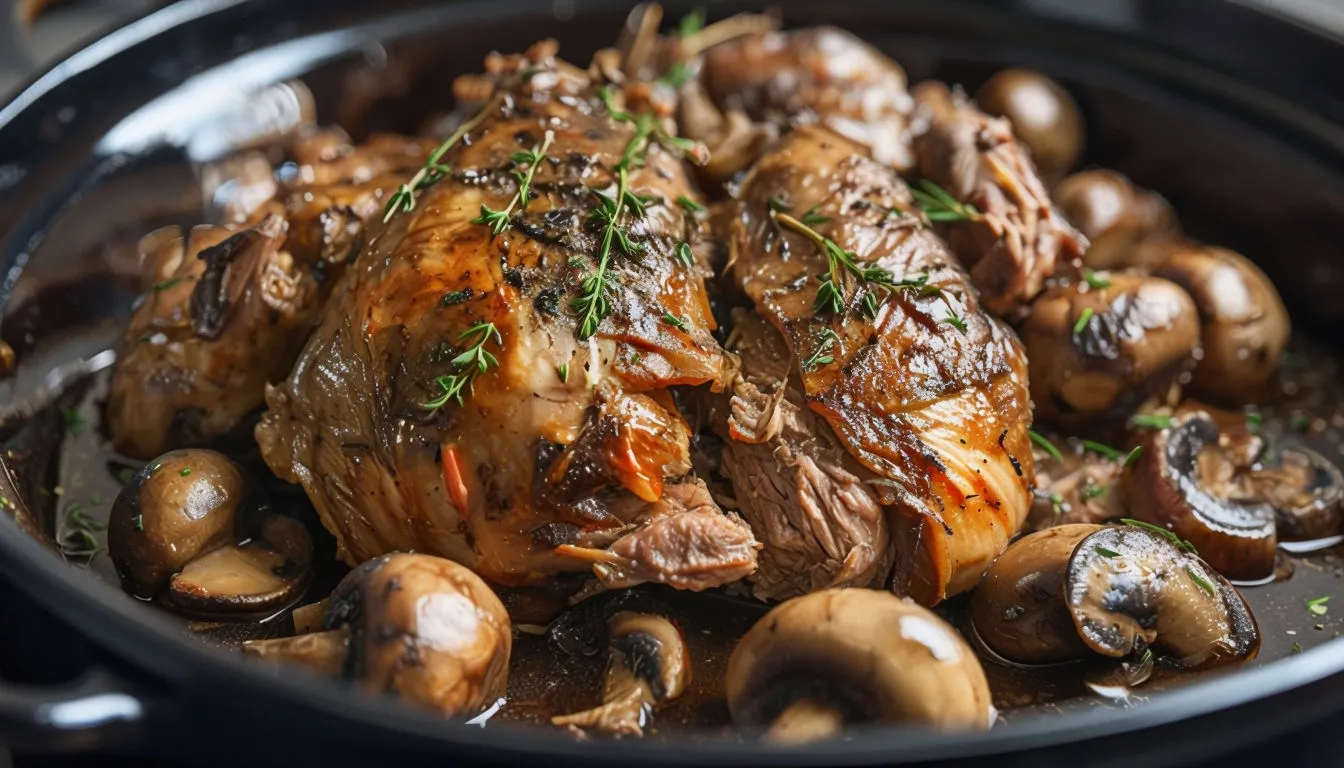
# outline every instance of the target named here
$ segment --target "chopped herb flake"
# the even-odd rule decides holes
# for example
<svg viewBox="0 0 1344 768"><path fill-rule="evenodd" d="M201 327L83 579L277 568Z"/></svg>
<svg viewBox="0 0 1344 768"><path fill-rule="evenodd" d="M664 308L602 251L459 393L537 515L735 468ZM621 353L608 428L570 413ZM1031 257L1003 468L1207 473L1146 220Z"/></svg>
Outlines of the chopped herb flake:
<svg viewBox="0 0 1344 768"><path fill-rule="evenodd" d="M1090 268L1084 268L1084 279L1088 286L1093 289L1102 289L1110 287L1111 283L1109 279L1099 274Z"/></svg>
<svg viewBox="0 0 1344 768"><path fill-rule="evenodd" d="M819 205L813 205L801 218L801 222L809 226L814 226L827 223L832 220L830 217L822 215L817 212Z"/></svg>
<svg viewBox="0 0 1344 768"><path fill-rule="evenodd" d="M1082 310L1072 329L1073 335L1077 336L1083 332L1096 312L1091 307L1087 307Z"/></svg>
<svg viewBox="0 0 1344 768"><path fill-rule="evenodd" d="M706 207L700 203L690 198L686 194L681 194L676 199L677 204L687 212L693 214L697 214L706 211Z"/></svg>
<svg viewBox="0 0 1344 768"><path fill-rule="evenodd" d="M1134 465L1141 456L1143 451L1143 446L1135 446L1124 459L1123 466L1124 468L1128 468Z"/></svg>
<svg viewBox="0 0 1344 768"><path fill-rule="evenodd" d="M917 205L923 210L929 221L938 222L970 221L978 218L980 214L974 206L958 201L943 189L928 179L921 179L916 185L909 187Z"/></svg>
<svg viewBox="0 0 1344 768"><path fill-rule="evenodd" d="M1191 566L1187 565L1185 569L1187 573L1193 582L1209 595L1215 595L1215 589L1211 583L1196 572Z"/></svg>
<svg viewBox="0 0 1344 768"><path fill-rule="evenodd" d="M684 241L677 246L675 253L677 260L687 267L693 267L695 264L694 254L689 244Z"/></svg>
<svg viewBox="0 0 1344 768"><path fill-rule="evenodd" d="M1095 550L1097 554L1107 558L1113 558L1119 556L1119 552L1100 546L1096 546Z"/></svg>
<svg viewBox="0 0 1344 768"><path fill-rule="evenodd" d="M184 477L190 475L192 471L190 467L185 467L181 469L179 474Z"/></svg>
<svg viewBox="0 0 1344 768"><path fill-rule="evenodd" d="M174 277L163 281L157 282L152 285L152 290L156 292L160 292L173 287L183 282L187 278L181 277Z"/></svg>
<svg viewBox="0 0 1344 768"><path fill-rule="evenodd" d="M569 367L568 362L557 367L557 371L559 378L562 383L567 383L569 375Z"/></svg>
<svg viewBox="0 0 1344 768"><path fill-rule="evenodd" d="M1105 444L1096 441L1088 440L1082 440L1081 445L1087 450L1106 458L1114 460L1119 459L1125 456L1122 452Z"/></svg>
<svg viewBox="0 0 1344 768"><path fill-rule="evenodd" d="M472 289L468 288L462 290L452 291L444 295L440 301L440 306L449 306L459 304L470 300L472 296Z"/></svg>
<svg viewBox="0 0 1344 768"><path fill-rule="evenodd" d="M1305 605L1312 614L1317 616L1324 615L1328 612L1328 607L1326 604L1331 600L1330 596L1323 596L1306 601Z"/></svg>
<svg viewBox="0 0 1344 768"><path fill-rule="evenodd" d="M669 312L665 312L662 316L663 321L677 329L684 330L686 326L685 321L679 317Z"/></svg>
<svg viewBox="0 0 1344 768"><path fill-rule="evenodd" d="M1121 522L1126 525L1144 529L1157 534L1165 538L1178 548L1193 554L1198 554L1193 544L1188 541L1182 539L1173 532L1169 530L1147 522L1130 518L1122 518Z"/></svg>
<svg viewBox="0 0 1344 768"><path fill-rule="evenodd" d="M1158 414L1136 414L1130 418L1129 423L1130 427L1152 430L1161 430L1170 428L1173 424L1173 419L1169 416Z"/></svg>

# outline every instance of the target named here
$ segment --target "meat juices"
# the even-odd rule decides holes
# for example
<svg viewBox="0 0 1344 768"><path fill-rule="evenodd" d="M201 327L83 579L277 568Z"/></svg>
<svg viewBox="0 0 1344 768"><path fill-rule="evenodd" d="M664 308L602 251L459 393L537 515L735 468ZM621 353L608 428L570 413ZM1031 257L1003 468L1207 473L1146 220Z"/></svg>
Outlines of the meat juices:
<svg viewBox="0 0 1344 768"><path fill-rule="evenodd" d="M861 146L820 127L801 127L760 158L742 184L729 237L732 277L762 317L777 329L799 366L789 374L798 378L807 406L822 417L869 476L866 482L881 504L895 513L888 519L895 548L894 590L928 605L971 587L1023 522L1029 509L1032 466L1027 429L1030 419L1025 355L1010 329L981 309L974 288L941 239L912 214L913 200L907 187L892 170L869 159ZM820 279L828 270L828 258L814 240L780 224L780 207L813 221L816 233L849 252L860 268L885 268L895 284L870 312L851 290L840 313L816 310ZM751 509L752 494L740 494L745 514L762 537L763 509ZM737 382L734 398L757 396ZM760 439L748 429L736 439Z"/></svg>
<svg viewBox="0 0 1344 768"><path fill-rule="evenodd" d="M440 161L452 171L419 193L412 210L394 210L386 226L375 227L288 379L267 392L269 408L256 432L265 460L279 476L302 484L349 563L399 549L448 556L501 586L537 583L556 573L590 570L612 587L654 580L696 590L736 580L755 570L756 544L743 522L720 511L689 472L689 431L667 392L672 385L718 385L724 365L700 271L674 254L699 226L676 200L695 198L681 158L651 139L643 163L629 163L628 188L646 210L639 216L618 193L618 166L637 134L634 119L606 109L594 83L539 45L528 56L495 61L502 85L464 136ZM573 304L597 266L603 239L600 192L615 200L633 251L611 250L607 315L590 339L580 339ZM502 212L520 190L515 155L544 147L526 200L499 231L471 221L489 209ZM463 370L452 362L473 344L492 355L455 403L439 380Z"/></svg>

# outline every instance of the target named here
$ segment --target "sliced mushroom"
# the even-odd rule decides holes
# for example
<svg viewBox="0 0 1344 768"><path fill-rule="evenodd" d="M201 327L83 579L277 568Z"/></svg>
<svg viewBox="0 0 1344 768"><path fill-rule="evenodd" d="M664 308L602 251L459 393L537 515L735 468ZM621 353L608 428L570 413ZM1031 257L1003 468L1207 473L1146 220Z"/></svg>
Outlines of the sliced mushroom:
<svg viewBox="0 0 1344 768"><path fill-rule="evenodd" d="M989 688L977 658L957 632L933 612L884 591L860 589L829 589L789 600L772 609L739 641L730 658L726 679L727 700L734 723L745 726L770 726L769 739L793 743L836 736L846 722L913 722L945 730L988 729L993 716Z"/></svg>
<svg viewBox="0 0 1344 768"><path fill-rule="evenodd" d="M279 610L297 598L308 582L313 544L305 527L297 520L271 512L263 495L237 464L220 453L197 448L166 453L137 472L118 496L111 511L108 534L109 554L126 589L142 599L163 598L172 608L192 615L216 618L259 615Z"/></svg>
<svg viewBox="0 0 1344 768"><path fill-rule="evenodd" d="M1024 537L1011 544L993 563L971 596L970 617L976 636L987 648L1006 660L1026 664L1049 664L1086 656L1087 648L1080 637L1064 600L1065 568L1074 549L1081 540L1103 529L1100 525L1070 524L1047 529Z"/></svg>
<svg viewBox="0 0 1344 768"><path fill-rule="evenodd" d="M1317 452L1301 447L1280 449L1277 466L1254 470L1250 476L1257 495L1273 506L1276 513L1276 527L1280 541L1316 541L1341 534L1341 513L1344 509L1344 477L1335 465Z"/></svg>
<svg viewBox="0 0 1344 768"><path fill-rule="evenodd" d="M1137 187L1128 178L1112 170L1099 169L1080 172L1070 176L1058 184L1053 192L1054 199L1066 218L1090 240L1090 245L1083 257L1084 265L1095 270L1114 270L1130 265L1136 245L1147 238L1174 233L1180 226L1168 202L1156 193Z"/></svg>
<svg viewBox="0 0 1344 768"><path fill-rule="evenodd" d="M1223 404L1235 406L1266 399L1290 334L1290 322L1283 301L1267 276L1247 258L1230 250L1172 238L1143 246L1137 258L1141 264L1151 266L1152 274L1178 283L1193 299L1201 317L1203 354L1190 384L1192 392Z"/></svg>
<svg viewBox="0 0 1344 768"><path fill-rule="evenodd" d="M244 645L244 652L263 659L294 663L327 675L337 672L365 692L394 694L406 701L450 715L473 715L505 693L512 639L509 619L501 602L476 574L452 561L426 555L394 553L368 561L351 572L334 591L327 606L322 632L274 640L252 641Z"/></svg>
<svg viewBox="0 0 1344 768"><path fill-rule="evenodd" d="M1026 526L1027 530L1040 530L1065 524L1102 523L1119 520L1127 515L1122 485L1119 481L1125 455L1103 456L1090 451L1080 455L1065 453L1063 463L1051 461L1052 457L1042 450L1036 458L1036 486L1033 504Z"/></svg>
<svg viewBox="0 0 1344 768"><path fill-rule="evenodd" d="M1174 416L1166 428L1150 432L1142 453L1124 479L1131 515L1174 533L1177 538L1191 542L1209 565L1229 578L1248 581L1265 577L1273 572L1276 546L1275 513L1272 507L1257 497L1247 474L1258 452L1259 440L1251 436L1220 435L1218 426L1207 413L1196 411Z"/></svg>
<svg viewBox="0 0 1344 768"><path fill-rule="evenodd" d="M1034 301L1021 332L1030 366L1030 384L1037 417L1063 426L1080 425L1104 417L1125 416L1150 395L1162 393L1193 367L1201 333L1195 303L1178 285L1166 280L1123 273L1108 273L1094 278L1095 287L1064 285L1052 287Z"/></svg>
<svg viewBox="0 0 1344 768"><path fill-rule="evenodd" d="M1245 599L1224 577L1193 553L1180 548L1160 532L1133 526L1107 527L1080 540L1069 560L1065 574L1066 602L1081 638L1091 650L1108 657L1123 658L1152 647L1185 668L1200 668L1252 657L1259 648L1259 631Z"/></svg>
<svg viewBox="0 0 1344 768"><path fill-rule="evenodd" d="M1012 124L1015 134L1030 150L1037 168L1045 177L1058 179L1076 164L1084 143L1084 124L1078 105L1059 83L1039 72L1025 69L1005 69L995 74L977 91L975 99L980 108L992 115L1007 118Z"/></svg>
<svg viewBox="0 0 1344 768"><path fill-rule="evenodd" d="M611 734L640 736L652 710L679 697L689 684L691 673L690 660L681 631L670 620L655 614L627 611L621 611L612 615L608 623L609 658L602 705L575 714L552 717L552 724L579 729L593 729Z"/></svg>

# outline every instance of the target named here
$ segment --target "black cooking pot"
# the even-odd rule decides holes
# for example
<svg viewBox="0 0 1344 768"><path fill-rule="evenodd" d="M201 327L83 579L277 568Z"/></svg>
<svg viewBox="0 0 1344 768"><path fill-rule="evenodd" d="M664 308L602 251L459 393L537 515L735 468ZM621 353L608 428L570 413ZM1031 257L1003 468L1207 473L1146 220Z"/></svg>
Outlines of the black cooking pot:
<svg viewBox="0 0 1344 768"><path fill-rule="evenodd" d="M203 204L190 169L265 131L265 119L240 95L253 86L302 75L319 99L321 121L341 120L356 135L379 128L413 129L432 107L449 104L452 75L474 69L489 49L519 50L540 37L557 36L573 61L614 39L628 3L519 0L453 2L328 0L319 5L285 0L185 0L98 40L38 78L0 110L0 262L3 338L19 355L19 372L0 384L8 430L19 412L102 364L135 291L122 246L152 226L191 219ZM680 742L579 743L548 730L458 725L298 675L273 672L192 640L165 618L61 560L0 514L0 654L8 676L29 684L0 683L0 744L56 750L94 748L211 762L435 764L452 761L737 765L796 764L1157 765L1216 755L1344 710L1344 643L1329 642L1263 666L1201 680L1128 708L1091 708L1024 720L980 734L948 736L914 729L859 729L843 740L787 750L713 736ZM1299 326L1328 341L1344 320L1344 261L1336 251L1344 239L1344 108L1335 97L1344 44L1321 31L1269 13L1214 0L832 1L778 2L791 25L831 22L861 34L896 56L916 79L934 76L974 85L1004 63L1033 66L1062 78L1079 97L1089 118L1089 161L1118 168L1170 197L1189 228L1256 257L1280 286ZM0 457L0 497L34 505L28 482L33 455ZM720 1L709 9L717 17L744 5Z"/></svg>

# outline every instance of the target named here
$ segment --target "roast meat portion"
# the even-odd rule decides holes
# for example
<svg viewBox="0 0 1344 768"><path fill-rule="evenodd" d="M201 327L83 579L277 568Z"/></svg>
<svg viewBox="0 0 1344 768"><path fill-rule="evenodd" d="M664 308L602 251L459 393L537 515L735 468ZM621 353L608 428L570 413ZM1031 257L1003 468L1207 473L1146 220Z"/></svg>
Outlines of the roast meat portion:
<svg viewBox="0 0 1344 768"><path fill-rule="evenodd" d="M600 88L585 73L555 60L553 46L542 45L525 56L494 59L491 74L497 90L415 180L394 198L350 268L288 379L267 392L268 410L256 432L265 460L278 475L303 485L346 560L354 563L391 551L410 550L450 557L503 586L535 583L557 573L591 570L607 587L654 581L697 590L741 578L756 568L756 544L747 526L718 508L690 472L688 428L667 390L674 385L718 386L724 366L695 253L697 205L678 142L655 119L627 113L619 92Z"/></svg>
<svg viewBox="0 0 1344 768"><path fill-rule="evenodd" d="M888 557L894 560L893 590L929 604L970 588L1025 520L1033 474L1027 428L1030 418L1025 355L1010 329L981 309L975 290L943 241L913 211L911 193L893 170L870 159L861 146L822 127L806 126L794 131L758 161L743 183L730 233L731 277L780 336L792 364L773 386L753 380L751 366L734 382L732 439L750 444L784 437L795 458L755 464L770 480L739 471L736 492L745 510L765 499L748 518L761 518L765 508L785 509L786 520L753 521L770 559L778 557L768 527L799 529L806 520L823 520L823 534L845 539L818 562L850 560L856 574L879 570ZM763 416L743 400L758 400L763 386L777 393L776 414ZM859 467L837 459L824 439L809 439L825 425ZM869 495L887 511L886 529L868 513ZM818 514L814 498L827 494L831 511ZM823 475L826 483L802 493L793 490ZM752 489L764 482L783 490L768 495ZM881 552L884 533L892 538L892 553ZM833 511L836 500L848 496L839 515ZM841 583L852 576L831 566ZM801 469L804 458L821 470ZM866 578L884 583L885 573Z"/></svg>
<svg viewBox="0 0 1344 768"><path fill-rule="evenodd" d="M428 149L425 141L381 135L356 148L340 130L313 130L297 138L287 150L291 161L277 179L264 159L254 155L229 163L237 175L217 188L216 199L224 223L181 232L175 227L151 233L140 242L144 293L127 326L112 379L107 416L117 450L147 460L173 448L203 444L232 432L263 404L265 386L288 373L348 257L359 243L364 225L382 209L381 199L423 163Z"/></svg>

